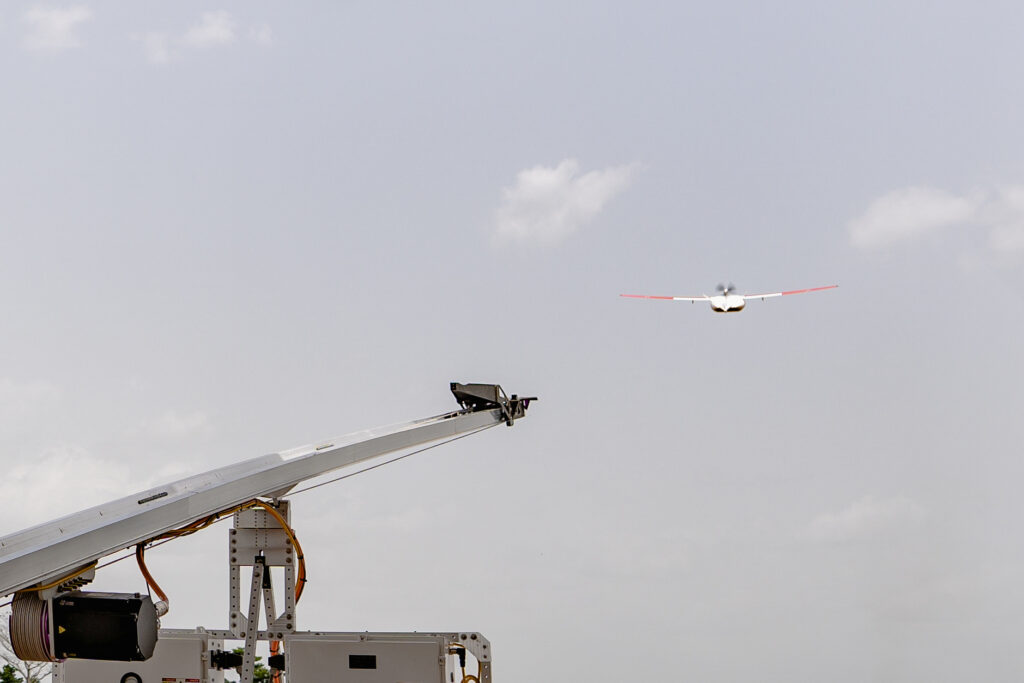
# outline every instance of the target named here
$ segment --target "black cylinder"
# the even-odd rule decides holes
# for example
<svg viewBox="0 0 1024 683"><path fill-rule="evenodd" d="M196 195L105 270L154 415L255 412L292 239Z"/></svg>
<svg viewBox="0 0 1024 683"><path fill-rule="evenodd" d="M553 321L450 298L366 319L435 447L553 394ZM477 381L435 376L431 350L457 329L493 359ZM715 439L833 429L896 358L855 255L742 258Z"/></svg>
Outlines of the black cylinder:
<svg viewBox="0 0 1024 683"><path fill-rule="evenodd" d="M157 639L158 626L155 607L149 595L94 592L73 592L54 597L52 610L55 657L68 658L125 661L142 661L152 657Z"/></svg>

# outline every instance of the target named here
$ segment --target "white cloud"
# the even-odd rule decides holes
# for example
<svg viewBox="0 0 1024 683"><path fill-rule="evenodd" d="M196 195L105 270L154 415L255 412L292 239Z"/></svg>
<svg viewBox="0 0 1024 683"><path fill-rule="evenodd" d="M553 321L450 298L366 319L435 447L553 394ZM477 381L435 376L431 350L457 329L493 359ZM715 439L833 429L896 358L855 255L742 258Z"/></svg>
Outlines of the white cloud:
<svg viewBox="0 0 1024 683"><path fill-rule="evenodd" d="M179 55L173 44L173 40L167 33L153 32L142 34L133 34L132 39L143 44L145 49L147 60L152 63L162 65L167 64L177 59Z"/></svg>
<svg viewBox="0 0 1024 683"><path fill-rule="evenodd" d="M85 448L70 443L50 447L31 457L20 458L17 464L7 468L0 482L0 497L9 503L3 523L2 535L123 496L129 491L145 489L145 482L134 483L130 481L123 466L94 456Z"/></svg>
<svg viewBox="0 0 1024 683"><path fill-rule="evenodd" d="M891 192L873 201L862 215L848 223L852 245L865 250L880 249L911 242L949 227L971 227L988 236L984 248L997 255L1024 253L1024 185L1009 186L959 195L928 187L909 187ZM978 260L976 255L969 258L964 262Z"/></svg>
<svg viewBox="0 0 1024 683"><path fill-rule="evenodd" d="M44 52L58 52L81 46L81 42L76 33L78 26L93 17L92 10L84 6L75 6L67 8L46 8L34 6L24 14L24 20L30 27L30 31L25 37L23 45L30 50Z"/></svg>
<svg viewBox="0 0 1024 683"><path fill-rule="evenodd" d="M632 164L592 171L579 176L580 167L576 160L566 159L553 168L538 166L518 172L514 186L502 189L503 200L495 215L495 238L500 241L549 245L557 244L593 220L611 199L628 187L638 167Z"/></svg>
<svg viewBox="0 0 1024 683"><path fill-rule="evenodd" d="M212 428L207 414L198 411L184 414L173 411L167 411L144 426L143 432L155 436L176 438L189 436L208 431Z"/></svg>
<svg viewBox="0 0 1024 683"><path fill-rule="evenodd" d="M185 44L195 47L210 47L230 44L236 41L236 24L231 14L222 10L213 12L204 12L201 16L200 23L189 28L181 39Z"/></svg>
<svg viewBox="0 0 1024 683"><path fill-rule="evenodd" d="M989 237L989 247L995 251L1003 253L1012 252L1019 252L1024 250L1024 186L1012 186L1000 189L997 199L988 209L986 216L992 225Z"/></svg>
<svg viewBox="0 0 1024 683"><path fill-rule="evenodd" d="M909 187L891 192L873 201L862 216L850 222L849 227L852 242L855 246L866 249L887 247L897 243L911 240L949 225L962 224L973 219L977 210L977 202L928 187Z"/></svg>
<svg viewBox="0 0 1024 683"><path fill-rule="evenodd" d="M250 27L248 34L250 40L260 45L267 46L273 44L273 34L270 26L266 24L260 24L262 25Z"/></svg>
<svg viewBox="0 0 1024 683"><path fill-rule="evenodd" d="M238 25L233 15L225 10L202 13L197 23L178 35L162 31L156 31L132 34L132 40L141 43L144 47L147 59L151 64L164 65L180 60L186 51L194 51L217 47L229 46L238 42L239 38ZM273 44L273 31L267 23L250 27L246 34L250 42L264 47Z"/></svg>
<svg viewBox="0 0 1024 683"><path fill-rule="evenodd" d="M53 385L43 381L19 382L5 378L0 380L0 434L8 434L27 427L29 422L35 419L45 417L47 411L52 410L61 397L61 391Z"/></svg>
<svg viewBox="0 0 1024 683"><path fill-rule="evenodd" d="M925 509L913 500L902 496L886 500L879 500L869 495L837 513L820 515L811 522L807 531L810 538L821 541L845 541L869 538L916 526L927 516Z"/></svg>

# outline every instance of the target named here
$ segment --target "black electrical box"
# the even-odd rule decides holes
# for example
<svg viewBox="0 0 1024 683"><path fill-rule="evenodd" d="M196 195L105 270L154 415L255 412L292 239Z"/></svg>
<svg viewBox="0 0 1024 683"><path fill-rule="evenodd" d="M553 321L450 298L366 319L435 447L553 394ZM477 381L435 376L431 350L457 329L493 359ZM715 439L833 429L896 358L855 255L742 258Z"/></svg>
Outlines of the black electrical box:
<svg viewBox="0 0 1024 683"><path fill-rule="evenodd" d="M121 661L142 661L151 658L157 641L158 625L155 607L149 595L94 592L71 592L53 598L53 611L54 655L61 659L67 658Z"/></svg>

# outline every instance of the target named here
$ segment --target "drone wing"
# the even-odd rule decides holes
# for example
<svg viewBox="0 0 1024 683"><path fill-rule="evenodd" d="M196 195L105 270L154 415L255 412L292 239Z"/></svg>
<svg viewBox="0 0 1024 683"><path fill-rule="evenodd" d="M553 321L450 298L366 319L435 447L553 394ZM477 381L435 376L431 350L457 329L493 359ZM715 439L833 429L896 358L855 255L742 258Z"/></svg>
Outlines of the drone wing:
<svg viewBox="0 0 1024 683"><path fill-rule="evenodd" d="M710 298L706 296L692 297L664 296L647 295L627 294L620 294L621 297L646 299L665 300L688 301L694 302L695 301L704 301Z"/></svg>
<svg viewBox="0 0 1024 683"><path fill-rule="evenodd" d="M743 295L744 300L757 299L764 299L774 297L812 292L836 288L839 286L837 285L826 286L779 292L759 294L753 294Z"/></svg>

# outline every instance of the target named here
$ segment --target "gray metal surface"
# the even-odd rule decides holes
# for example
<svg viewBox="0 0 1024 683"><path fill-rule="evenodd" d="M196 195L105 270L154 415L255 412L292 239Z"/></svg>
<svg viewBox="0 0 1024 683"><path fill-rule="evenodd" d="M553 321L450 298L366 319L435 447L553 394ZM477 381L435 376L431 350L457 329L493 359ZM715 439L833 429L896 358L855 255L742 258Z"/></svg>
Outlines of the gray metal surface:
<svg viewBox="0 0 1024 683"><path fill-rule="evenodd" d="M41 583L57 579L95 560L257 497L280 496L299 483L332 471L392 452L455 436L506 421L508 412L499 408L494 410L464 411L349 434L334 440L259 457L157 487L0 538L0 596Z"/></svg>

